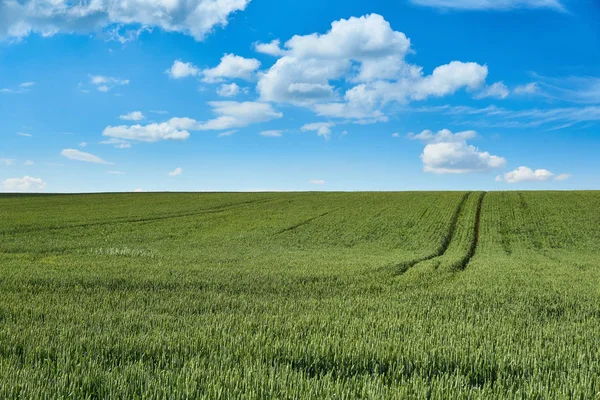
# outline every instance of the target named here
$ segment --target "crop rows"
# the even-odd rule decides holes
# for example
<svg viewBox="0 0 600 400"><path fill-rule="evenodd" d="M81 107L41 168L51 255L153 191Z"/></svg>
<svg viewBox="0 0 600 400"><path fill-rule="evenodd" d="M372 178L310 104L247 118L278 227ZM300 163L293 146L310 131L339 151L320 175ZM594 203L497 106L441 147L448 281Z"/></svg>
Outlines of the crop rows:
<svg viewBox="0 0 600 400"><path fill-rule="evenodd" d="M254 399L277 398L430 398L434 399L519 398L594 399L600 392L600 214L600 194L593 192L482 192L414 193L385 193L127 194L0 197L0 398L157 398ZM410 267L398 274L401 265Z"/></svg>

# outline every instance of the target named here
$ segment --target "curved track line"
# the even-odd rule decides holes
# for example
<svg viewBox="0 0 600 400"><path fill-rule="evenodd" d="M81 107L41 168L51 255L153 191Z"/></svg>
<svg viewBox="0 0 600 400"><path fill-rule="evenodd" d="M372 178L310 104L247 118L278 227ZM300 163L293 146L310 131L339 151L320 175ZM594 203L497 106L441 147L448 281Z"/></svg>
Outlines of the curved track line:
<svg viewBox="0 0 600 400"><path fill-rule="evenodd" d="M395 265L397 275L401 275L418 263L442 256L447 250L454 236L457 224L467 199L473 192L466 192L463 196L452 217L448 231L440 247L433 253L427 256L401 263Z"/></svg>
<svg viewBox="0 0 600 400"><path fill-rule="evenodd" d="M332 210L326 212L309 218L296 224L278 231L274 234L281 234L286 232L291 231L309 223L317 219L321 218L338 210L340 208Z"/></svg>

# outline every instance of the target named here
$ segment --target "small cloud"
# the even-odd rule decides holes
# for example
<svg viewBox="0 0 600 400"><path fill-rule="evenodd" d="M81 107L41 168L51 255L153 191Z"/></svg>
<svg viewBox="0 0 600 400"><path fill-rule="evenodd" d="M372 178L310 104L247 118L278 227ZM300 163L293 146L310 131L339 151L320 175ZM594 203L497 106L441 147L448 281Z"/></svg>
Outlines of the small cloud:
<svg viewBox="0 0 600 400"><path fill-rule="evenodd" d="M103 92L107 92L117 85L127 85L131 82L127 79L122 79L106 76L90 75L90 83L95 86L97 90Z"/></svg>
<svg viewBox="0 0 600 400"><path fill-rule="evenodd" d="M10 166L14 164L15 162L15 160L13 159L0 158L0 164L4 165L5 166Z"/></svg>
<svg viewBox="0 0 600 400"><path fill-rule="evenodd" d="M168 114L168 111L164 110L151 110L148 112L160 115L164 115Z"/></svg>
<svg viewBox="0 0 600 400"><path fill-rule="evenodd" d="M481 91L474 96L475 99L481 99L491 97L499 99L504 99L509 96L510 92L506 85L502 82L497 82L489 86L484 87Z"/></svg>
<svg viewBox="0 0 600 400"><path fill-rule="evenodd" d="M176 168L176 169L168 173L168 176L173 177L181 175L183 173L183 169L179 167Z"/></svg>
<svg viewBox="0 0 600 400"><path fill-rule="evenodd" d="M180 60L175 60L173 64L170 68L164 72L170 76L168 77L175 79L179 79L191 76L198 76L201 70L191 63L187 62L183 62Z"/></svg>
<svg viewBox="0 0 600 400"><path fill-rule="evenodd" d="M396 138L400 137L400 134L397 132L393 133L392 132L392 137Z"/></svg>
<svg viewBox="0 0 600 400"><path fill-rule="evenodd" d="M107 171L108 174L115 175L124 175L124 172L120 171L108 170L110 171Z"/></svg>
<svg viewBox="0 0 600 400"><path fill-rule="evenodd" d="M309 183L316 185L323 185L325 184L325 180L321 180L320 179L316 180L309 180Z"/></svg>
<svg viewBox="0 0 600 400"><path fill-rule="evenodd" d="M86 142L81 142L79 145L79 147L87 147L88 143Z"/></svg>
<svg viewBox="0 0 600 400"><path fill-rule="evenodd" d="M335 126L335 123L331 122L319 122L315 123L306 124L300 128L303 132L308 131L316 131L319 136L323 136L325 139L329 139L331 132L331 128Z"/></svg>
<svg viewBox="0 0 600 400"><path fill-rule="evenodd" d="M261 136L268 137L281 137L283 131L281 130L266 130L268 131L263 131L259 133Z"/></svg>
<svg viewBox="0 0 600 400"><path fill-rule="evenodd" d="M29 166L34 165L34 162L31 160L26 160L24 163L25 166Z"/></svg>
<svg viewBox="0 0 600 400"><path fill-rule="evenodd" d="M285 54L285 52L280 46L280 39L275 39L268 43L262 43L258 42L254 43L254 47L257 52L277 57Z"/></svg>
<svg viewBox="0 0 600 400"><path fill-rule="evenodd" d="M563 173L558 175L554 178L557 181L563 181L571 178L572 176L571 174Z"/></svg>
<svg viewBox="0 0 600 400"><path fill-rule="evenodd" d="M35 85L35 82L24 82L20 84L19 87L24 88L26 88L31 87Z"/></svg>
<svg viewBox="0 0 600 400"><path fill-rule="evenodd" d="M233 135L238 130L230 130L228 131L222 132L217 135L217 137L225 137Z"/></svg>
<svg viewBox="0 0 600 400"><path fill-rule="evenodd" d="M347 130L343 130L340 135L341 136L345 136L349 133L348 132Z"/></svg>
<svg viewBox="0 0 600 400"><path fill-rule="evenodd" d="M535 94L539 91L539 87L537 83L533 82L528 84L516 86L513 90L514 95L515 94L522 95Z"/></svg>
<svg viewBox="0 0 600 400"><path fill-rule="evenodd" d="M105 164L114 164L106 161L99 157L89 153L84 152L74 149L65 149L61 151L61 155L67 158L74 160L92 163Z"/></svg>
<svg viewBox="0 0 600 400"><path fill-rule="evenodd" d="M134 111L127 114L121 115L118 117L122 120L124 120L139 121L145 119L145 117L141 111Z"/></svg>
<svg viewBox="0 0 600 400"><path fill-rule="evenodd" d="M133 191L137 193L143 192L143 189L142 188L138 188Z"/></svg>
<svg viewBox="0 0 600 400"><path fill-rule="evenodd" d="M28 137L32 137L32 134L21 132L17 132L18 137L19 136Z"/></svg>
<svg viewBox="0 0 600 400"><path fill-rule="evenodd" d="M123 149L131 148L131 143L121 139L111 138L110 139L103 141L99 142L99 144L109 145L113 145L114 148Z"/></svg>
<svg viewBox="0 0 600 400"><path fill-rule="evenodd" d="M496 176L496 182L518 183L523 182L537 182L553 180L562 181L570 178L571 174L560 174L555 176L551 171L544 169L533 170L524 166L522 166L512 171L507 173L502 176Z"/></svg>
<svg viewBox="0 0 600 400"><path fill-rule="evenodd" d="M219 96L226 97L233 97L240 93L240 88L236 83L232 83L230 84L223 84L218 88L216 92Z"/></svg>
<svg viewBox="0 0 600 400"><path fill-rule="evenodd" d="M25 176L21 178L10 178L3 181L3 187L4 191L15 192L28 192L41 191L45 188L46 184L42 179L28 176Z"/></svg>

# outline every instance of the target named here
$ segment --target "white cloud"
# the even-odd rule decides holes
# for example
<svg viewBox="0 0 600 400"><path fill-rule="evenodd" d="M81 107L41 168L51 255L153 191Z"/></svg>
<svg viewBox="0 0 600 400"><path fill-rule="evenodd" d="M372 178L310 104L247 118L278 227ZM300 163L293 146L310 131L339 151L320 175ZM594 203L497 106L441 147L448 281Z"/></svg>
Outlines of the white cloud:
<svg viewBox="0 0 600 400"><path fill-rule="evenodd" d="M564 7L559 0L409 0L414 4L444 9L475 10L508 10L520 8L547 8L559 11L565 11Z"/></svg>
<svg viewBox="0 0 600 400"><path fill-rule="evenodd" d="M106 172L109 174L114 175L124 175L124 172L120 171L110 170Z"/></svg>
<svg viewBox="0 0 600 400"><path fill-rule="evenodd" d="M412 132L408 134L408 138L412 140L419 140L428 143L453 142L462 142L471 139L475 138L477 136L477 132L472 130L460 132L453 134L449 129L443 129L435 133L430 130L425 130L420 133L416 134Z"/></svg>
<svg viewBox="0 0 600 400"><path fill-rule="evenodd" d="M60 153L65 157L74 160L88 162L92 163L107 164L114 164L104 160L101 158L89 153L84 152L74 149L65 149Z"/></svg>
<svg viewBox="0 0 600 400"><path fill-rule="evenodd" d="M155 142L161 140L186 140L190 135L186 127L196 122L188 118L172 118L166 122L143 125L138 124L130 126L123 125L115 126L109 126L104 129L102 135L112 138L118 139L147 142ZM102 144L118 144L115 142L106 142Z"/></svg>
<svg viewBox="0 0 600 400"><path fill-rule="evenodd" d="M90 83L94 85L98 91L107 92L117 85L127 85L131 82L127 79L120 79L112 77L106 76L94 75L90 75Z"/></svg>
<svg viewBox="0 0 600 400"><path fill-rule="evenodd" d="M533 82L528 84L516 86L513 90L513 93L519 95L535 94L539 91L539 87L537 83Z"/></svg>
<svg viewBox="0 0 600 400"><path fill-rule="evenodd" d="M300 128L303 131L316 131L319 136L323 136L327 139L329 139L331 132L331 128L335 126L335 123L329 122L319 122L315 123L306 124Z"/></svg>
<svg viewBox="0 0 600 400"><path fill-rule="evenodd" d="M471 62L454 61L434 69L430 75L426 75L421 67L407 63L404 57L411 52L411 43L404 33L393 30L388 22L380 15L372 14L358 18L354 17L335 21L331 25L331 30L324 34L296 35L286 42L278 60L266 72L259 74L257 89L263 101L286 103L308 107L321 116L333 118L353 119L360 123L369 123L388 120L383 109L390 102L403 103L450 95L464 88L473 92L484 86L488 73L487 66ZM350 86L343 94L343 88Z"/></svg>
<svg viewBox="0 0 600 400"><path fill-rule="evenodd" d="M244 10L250 0L172 0L165 1L135 0L106 0L82 2L68 2L64 0L51 1L47 0L24 0L19 2L15 1L5 1L0 3L0 38L20 39L34 33L47 37L59 33L72 33L85 34L98 32L121 42L136 38L142 31L158 28L168 32L177 32L192 36L195 40L202 40L216 27L223 27L227 25L229 17L234 12Z"/></svg>
<svg viewBox="0 0 600 400"><path fill-rule="evenodd" d="M11 192L32 192L41 191L45 189L46 183L41 179L28 176L25 176L21 178L10 178L3 181L3 190Z"/></svg>
<svg viewBox="0 0 600 400"><path fill-rule="evenodd" d="M325 184L325 180L315 179L317 180L309 180L309 183L316 185L323 185Z"/></svg>
<svg viewBox="0 0 600 400"><path fill-rule="evenodd" d="M79 147L87 147L88 143L86 142L81 142L79 145Z"/></svg>
<svg viewBox="0 0 600 400"><path fill-rule="evenodd" d="M160 115L165 115L169 113L168 111L164 110L150 110L149 112Z"/></svg>
<svg viewBox="0 0 600 400"><path fill-rule="evenodd" d="M131 143L125 140L114 138L110 138L110 139L103 141L99 142L99 144L108 145L113 145L114 148L122 149L126 149L131 148Z"/></svg>
<svg viewBox="0 0 600 400"><path fill-rule="evenodd" d="M137 121L145 119L145 117L141 111L134 111L127 114L121 115L118 117L122 120L130 120Z"/></svg>
<svg viewBox="0 0 600 400"><path fill-rule="evenodd" d="M228 131L222 132L217 135L217 137L227 137L233 135L238 130L230 130Z"/></svg>
<svg viewBox="0 0 600 400"><path fill-rule="evenodd" d="M282 56L285 52L280 46L280 39L275 39L268 43L262 43L258 42L254 44L254 47L257 52L274 56Z"/></svg>
<svg viewBox="0 0 600 400"><path fill-rule="evenodd" d="M14 159L0 158L0 164L3 164L5 166L10 166L14 164L15 162L15 160Z"/></svg>
<svg viewBox="0 0 600 400"><path fill-rule="evenodd" d="M571 178L572 176L571 174L563 173L558 175L554 178L554 179L558 181L563 181Z"/></svg>
<svg viewBox="0 0 600 400"><path fill-rule="evenodd" d="M32 134L21 132L17 132L17 135L25 137L32 137Z"/></svg>
<svg viewBox="0 0 600 400"><path fill-rule="evenodd" d="M548 98L582 104L600 104L600 77L580 76L572 76L564 78L552 78L533 74L538 80L537 85L539 89L536 93Z"/></svg>
<svg viewBox="0 0 600 400"><path fill-rule="evenodd" d="M264 122L275 119L281 118L283 114L274 110L269 103L253 102L217 101L213 101L208 103L213 109L213 113L217 114L217 118L198 124L195 130L224 130L234 128L241 128L256 123Z"/></svg>
<svg viewBox="0 0 600 400"><path fill-rule="evenodd" d="M195 66L189 62L183 62L180 60L175 60L173 64L170 68L165 71L171 78L176 79L184 78L190 76L198 76L200 73L200 69Z"/></svg>
<svg viewBox="0 0 600 400"><path fill-rule="evenodd" d="M138 188L133 191L137 193L143 192L143 189L142 188Z"/></svg>
<svg viewBox="0 0 600 400"><path fill-rule="evenodd" d="M226 97L233 97L237 95L240 91L240 87L235 83L230 83L232 84L223 84L217 89L217 93L219 96Z"/></svg>
<svg viewBox="0 0 600 400"><path fill-rule="evenodd" d="M26 160L24 163L25 166L30 166L34 164L35 163L31 160Z"/></svg>
<svg viewBox="0 0 600 400"><path fill-rule="evenodd" d="M261 65L259 61L255 59L249 59L232 54L225 54L221 59L220 63L216 67L209 69L202 70L204 77L202 81L212 83L221 81L225 78L235 78L247 80L252 80L255 72Z"/></svg>
<svg viewBox="0 0 600 400"><path fill-rule="evenodd" d="M493 84L484 88L479 92L475 94L474 98L479 99L487 98L491 97L499 99L504 99L509 96L510 92L506 85L502 82L497 82Z"/></svg>
<svg viewBox="0 0 600 400"><path fill-rule="evenodd" d="M392 137L396 138L400 136L401 135L397 132L393 133L392 132Z"/></svg>
<svg viewBox="0 0 600 400"><path fill-rule="evenodd" d="M30 81L28 82L23 82L18 86L22 88L26 88L31 87L35 85L35 82Z"/></svg>
<svg viewBox="0 0 600 400"><path fill-rule="evenodd" d="M261 131L259 134L262 136L269 137L281 137L283 131L281 130L269 130L265 131Z"/></svg>
<svg viewBox="0 0 600 400"><path fill-rule="evenodd" d="M143 125L138 124L130 126L123 125L106 127L103 132L103 136L125 140L148 142L155 142L161 140L186 140L190 135L189 131L225 130L244 127L256 123L264 122L274 119L281 118L283 114L274 110L270 104L257 102L213 101L208 103L217 117L208 121L202 122L189 118L172 118L166 122Z"/></svg>
<svg viewBox="0 0 600 400"><path fill-rule="evenodd" d="M176 169L168 173L168 176L173 177L180 175L183 173L183 169L179 167L176 168Z"/></svg>
<svg viewBox="0 0 600 400"><path fill-rule="evenodd" d="M522 166L515 170L507 173L502 176L497 176L495 181L504 181L510 183L529 182L542 181L546 181L552 179L555 175L553 173L545 169L538 169L534 171L528 167Z"/></svg>
<svg viewBox="0 0 600 400"><path fill-rule="evenodd" d="M474 131L465 131L454 134L446 129L434 133L428 129L418 134L412 133L408 135L409 139L420 140L427 143L421 156L425 172L444 174L459 174L475 172L484 172L504 166L506 162L504 158L480 151L474 146L467 144L467 140L475 138L478 134Z"/></svg>

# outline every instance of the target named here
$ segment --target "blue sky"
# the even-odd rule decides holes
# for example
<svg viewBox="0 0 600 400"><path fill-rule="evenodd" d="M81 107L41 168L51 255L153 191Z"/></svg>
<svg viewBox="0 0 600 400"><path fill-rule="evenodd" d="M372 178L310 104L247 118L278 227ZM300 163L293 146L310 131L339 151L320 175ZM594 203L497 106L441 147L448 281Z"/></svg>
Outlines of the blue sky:
<svg viewBox="0 0 600 400"><path fill-rule="evenodd" d="M600 189L600 3L594 0L403 0L285 2L269 0L102 0L77 4L59 0L0 0L0 191L38 192L262 190L419 190Z"/></svg>

